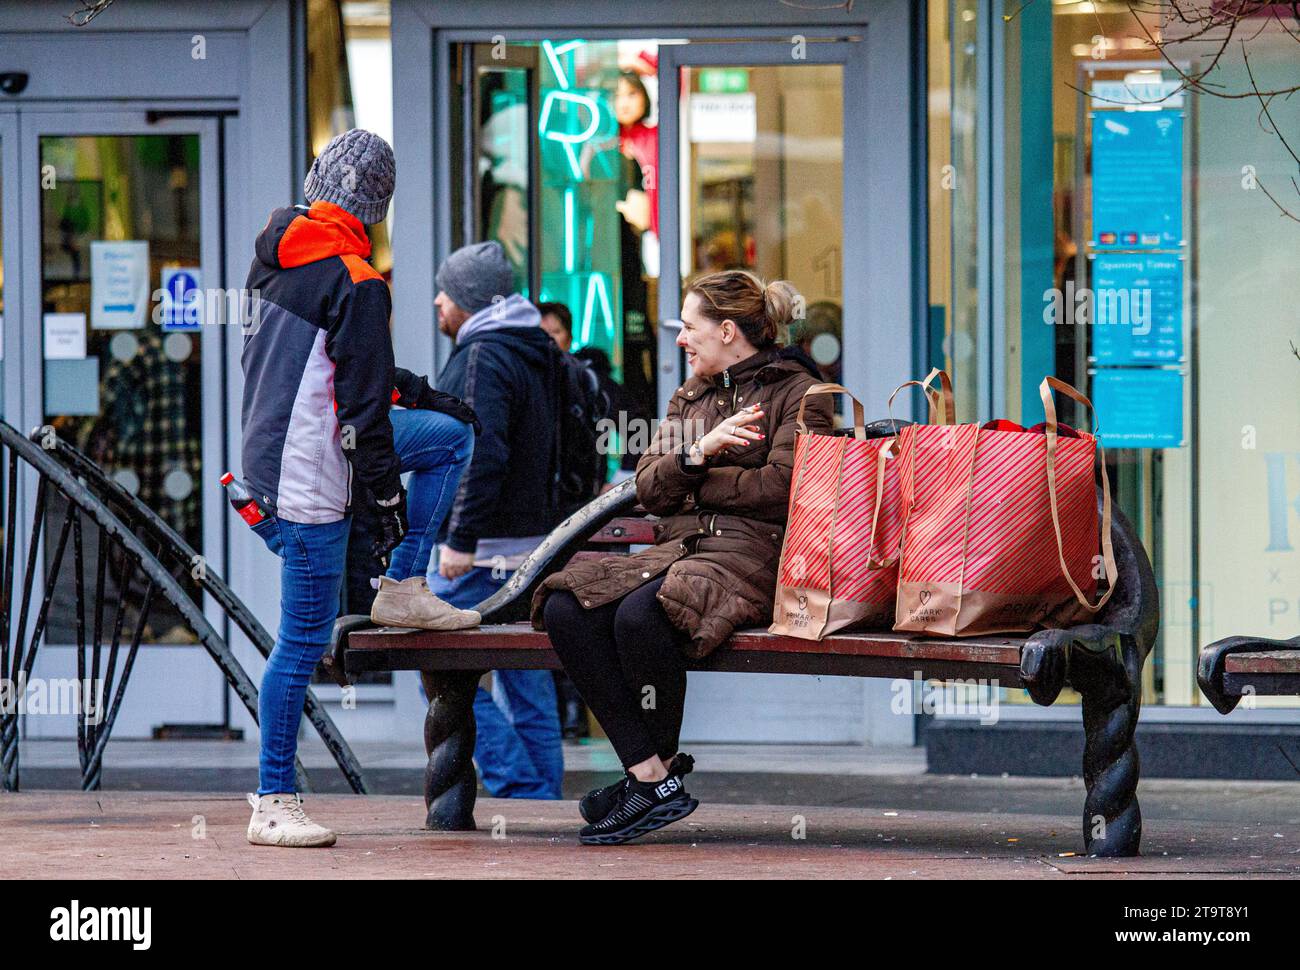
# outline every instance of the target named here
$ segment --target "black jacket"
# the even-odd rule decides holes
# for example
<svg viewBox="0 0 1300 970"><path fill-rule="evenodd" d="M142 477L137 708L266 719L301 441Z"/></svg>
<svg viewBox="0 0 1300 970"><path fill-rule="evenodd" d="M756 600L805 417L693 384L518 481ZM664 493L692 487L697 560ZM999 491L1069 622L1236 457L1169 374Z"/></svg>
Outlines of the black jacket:
<svg viewBox="0 0 1300 970"><path fill-rule="evenodd" d="M559 348L545 331L535 326L506 326L467 335L456 347L437 381L439 389L460 398L477 413L482 426L469 468L463 476L446 525L447 545L460 552L473 552L479 539L533 536L547 533L560 522L555 484L559 409Z"/></svg>

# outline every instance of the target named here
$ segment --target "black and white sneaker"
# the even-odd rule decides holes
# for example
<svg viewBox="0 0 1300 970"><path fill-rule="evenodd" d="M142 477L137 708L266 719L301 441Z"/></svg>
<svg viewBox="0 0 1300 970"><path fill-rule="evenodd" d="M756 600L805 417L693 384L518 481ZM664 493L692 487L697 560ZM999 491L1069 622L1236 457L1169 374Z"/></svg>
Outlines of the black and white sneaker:
<svg viewBox="0 0 1300 970"><path fill-rule="evenodd" d="M599 821L608 815L614 808L627 777L626 775L610 785L594 789L579 801L579 811L584 821L591 823ZM692 756L679 752L668 765L669 775L685 776L693 771L694 761Z"/></svg>
<svg viewBox="0 0 1300 970"><path fill-rule="evenodd" d="M629 774L622 783L614 807L605 818L584 827L580 833L580 843L588 845L610 845L623 844L688 816L698 807L698 801L687 794L681 774L671 774L661 781L642 783Z"/></svg>

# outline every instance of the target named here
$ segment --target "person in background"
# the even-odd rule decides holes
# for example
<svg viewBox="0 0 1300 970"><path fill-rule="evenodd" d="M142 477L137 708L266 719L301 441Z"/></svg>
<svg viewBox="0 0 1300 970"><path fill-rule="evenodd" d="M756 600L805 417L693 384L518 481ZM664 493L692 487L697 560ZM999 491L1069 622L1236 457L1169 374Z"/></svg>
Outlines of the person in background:
<svg viewBox="0 0 1300 970"><path fill-rule="evenodd" d="M624 387L614 379L612 366L609 356L600 348L593 345L587 345L572 353L573 357L585 363L595 375L599 391L605 398L607 415L617 427L619 422L618 413L627 411L629 406ZM557 302L544 302L536 305L542 316L542 326L552 337L561 350L570 352L573 342L571 313L565 304ZM608 488L613 483L608 483L603 487Z"/></svg>
<svg viewBox="0 0 1300 970"><path fill-rule="evenodd" d="M565 304L558 302L543 302L536 305L541 317L541 326L552 338L560 349L567 353L571 351L573 339L572 330L572 315L569 309Z"/></svg>
<svg viewBox="0 0 1300 970"><path fill-rule="evenodd" d="M554 488L558 442L561 353L544 328L539 310L514 290L512 269L499 243L492 241L467 246L452 253L436 272L438 329L454 341L454 348L437 382L440 389L457 397L476 412L482 427L470 464L455 495L439 555L439 574L430 585L434 593L456 607L473 608L501 589L522 561L564 517ZM511 670L494 672L491 695L480 687L473 705L478 728L475 755L486 790L495 797L561 798L563 760L555 685L550 671Z"/></svg>
<svg viewBox="0 0 1300 970"><path fill-rule="evenodd" d="M644 82L637 71L622 71L617 79L613 105L614 114L619 126L619 147L625 156L633 160L639 169L640 187L629 190L626 197L618 206L619 210L638 233L648 230L657 237L659 229L657 168L658 160L658 128L647 123L652 111L651 98Z"/></svg>
<svg viewBox="0 0 1300 970"><path fill-rule="evenodd" d="M308 682L327 647L340 602L355 480L365 485L379 523L375 553L385 555L400 543L407 530L406 500L389 415L395 378L389 322L392 300L386 282L367 261L371 249L365 226L384 220L396 181L392 147L375 134L354 128L334 138L315 159L303 187L309 206L276 209L258 236L245 290L257 294L259 326L246 334L243 348L242 463L245 484L267 515L253 530L281 560L281 613L275 646L267 662L259 694L260 758L258 792L248 797L253 810L246 837L253 844L301 847L334 845L336 834L309 819L296 792L295 763L298 733ZM477 625L478 615L456 610L425 591L429 609L459 628Z"/></svg>

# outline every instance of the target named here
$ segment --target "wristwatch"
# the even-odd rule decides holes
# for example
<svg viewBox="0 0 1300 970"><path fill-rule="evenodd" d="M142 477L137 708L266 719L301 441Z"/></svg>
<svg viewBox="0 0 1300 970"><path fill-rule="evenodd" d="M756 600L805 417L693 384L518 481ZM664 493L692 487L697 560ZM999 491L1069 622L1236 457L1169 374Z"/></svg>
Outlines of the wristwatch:
<svg viewBox="0 0 1300 970"><path fill-rule="evenodd" d="M703 452L700 440L698 438L692 442L687 451L687 455L690 463L701 465L706 461L706 457Z"/></svg>

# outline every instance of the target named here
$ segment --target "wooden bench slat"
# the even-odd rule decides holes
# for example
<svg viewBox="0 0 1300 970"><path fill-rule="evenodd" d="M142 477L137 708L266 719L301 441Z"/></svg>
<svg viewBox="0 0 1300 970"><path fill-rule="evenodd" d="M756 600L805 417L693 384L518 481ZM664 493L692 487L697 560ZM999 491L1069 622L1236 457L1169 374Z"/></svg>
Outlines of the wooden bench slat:
<svg viewBox="0 0 1300 970"><path fill-rule="evenodd" d="M641 518L629 518L615 518L591 536L587 541L594 544L637 544L654 545L654 522Z"/></svg>
<svg viewBox="0 0 1300 970"><path fill-rule="evenodd" d="M997 637L938 640L891 632L836 635L817 642L775 635L749 629L735 634L729 643L705 659L688 664L691 670L820 674L832 676L883 676L993 679L1008 687L1019 686L1020 641ZM349 668L357 670L420 669L427 666L442 669L561 669L546 632L535 631L526 623L488 625L472 631L441 633L388 628L353 632L349 639Z"/></svg>
<svg viewBox="0 0 1300 970"><path fill-rule="evenodd" d="M1263 652L1231 654L1225 658L1225 672L1232 674L1289 674L1300 675L1300 650L1280 650Z"/></svg>
<svg viewBox="0 0 1300 970"><path fill-rule="evenodd" d="M771 634L760 630L744 630L735 634L723 649L739 652L753 651L818 655L840 655L938 659L956 662L1019 664L1021 642L1001 637L968 638L947 640L927 639L907 634L888 632L833 635L820 641L805 640ZM458 631L452 634L391 628L359 631L350 635L349 646L351 650L452 649L523 649L550 650L549 638L545 632L533 630L528 623L487 625L471 631Z"/></svg>

